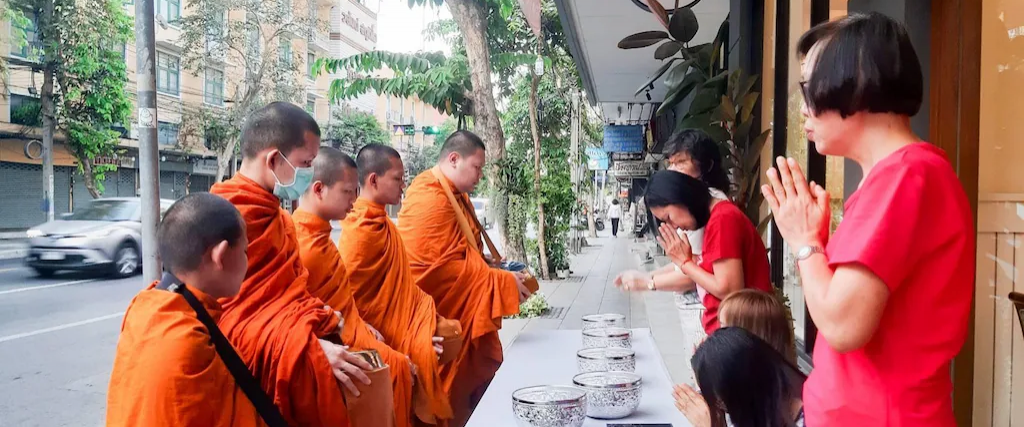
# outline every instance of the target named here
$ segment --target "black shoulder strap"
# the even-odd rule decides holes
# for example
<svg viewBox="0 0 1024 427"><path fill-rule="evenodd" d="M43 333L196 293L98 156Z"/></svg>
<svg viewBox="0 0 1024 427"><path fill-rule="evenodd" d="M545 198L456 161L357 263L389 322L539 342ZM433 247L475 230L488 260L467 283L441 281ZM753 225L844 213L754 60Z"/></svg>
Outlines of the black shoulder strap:
<svg viewBox="0 0 1024 427"><path fill-rule="evenodd" d="M287 427L287 423L270 397L266 393L214 321L212 317L193 294L173 275L165 273L157 288L177 293L183 296L196 313L198 319L208 330L216 350L238 385L253 404L259 414L268 427Z"/></svg>

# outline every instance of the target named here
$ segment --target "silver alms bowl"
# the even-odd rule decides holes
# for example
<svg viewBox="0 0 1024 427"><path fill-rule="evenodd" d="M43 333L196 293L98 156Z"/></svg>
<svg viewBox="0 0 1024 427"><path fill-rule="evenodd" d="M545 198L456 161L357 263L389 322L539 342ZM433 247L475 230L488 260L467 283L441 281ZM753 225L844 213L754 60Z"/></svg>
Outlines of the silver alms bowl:
<svg viewBox="0 0 1024 427"><path fill-rule="evenodd" d="M631 349L610 347L608 348L591 348L578 351L577 357L578 373L605 371L635 372L635 351Z"/></svg>
<svg viewBox="0 0 1024 427"><path fill-rule="evenodd" d="M596 328L582 331L584 348L601 348L606 347L631 348L631 331L627 329L619 327L609 327L605 328Z"/></svg>
<svg viewBox="0 0 1024 427"><path fill-rule="evenodd" d="M582 329L586 330L598 328L615 327L625 327L625 316L621 314L611 313L607 313L603 314L596 314L586 315L582 317Z"/></svg>
<svg viewBox="0 0 1024 427"><path fill-rule="evenodd" d="M581 427L586 416L587 400L587 392L577 387L545 385L523 388L513 392L513 410L519 427Z"/></svg>
<svg viewBox="0 0 1024 427"><path fill-rule="evenodd" d="M629 372L590 372L576 375L573 380L574 385L587 391L587 416L600 419L616 419L626 417L635 412L640 403L642 387L642 381L639 375Z"/></svg>

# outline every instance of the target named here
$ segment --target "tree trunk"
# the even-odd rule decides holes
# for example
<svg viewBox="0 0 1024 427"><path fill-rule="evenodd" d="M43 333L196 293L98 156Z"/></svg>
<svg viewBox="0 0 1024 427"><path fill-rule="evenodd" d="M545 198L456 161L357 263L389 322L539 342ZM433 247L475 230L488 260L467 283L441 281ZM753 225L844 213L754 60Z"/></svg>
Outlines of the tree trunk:
<svg viewBox="0 0 1024 427"><path fill-rule="evenodd" d="M238 143L237 138L230 138L230 140L222 150L217 153L217 173L215 177L215 182L221 182L227 174L234 158L235 147Z"/></svg>
<svg viewBox="0 0 1024 427"><path fill-rule="evenodd" d="M537 98L537 93L540 77L535 74L532 76L529 106L529 114L531 129L534 145L534 191L537 198L538 220L538 234L537 241L539 252L539 261L542 279L550 280L550 273L546 247L545 230L546 229L544 207L541 189L541 146L538 125Z"/></svg>
<svg viewBox="0 0 1024 427"><path fill-rule="evenodd" d="M83 176L85 181L85 185L92 198L96 199L102 196L97 189L95 178L93 174L93 167L92 160L84 156L79 156L83 172Z"/></svg>
<svg viewBox="0 0 1024 427"><path fill-rule="evenodd" d="M55 59L57 57L54 46L59 46L58 34L55 29L54 14L55 7L54 0L44 0L40 20L41 28L40 35L42 40L49 43L44 44L44 63L43 67L44 75L44 80L40 95L41 100L42 130L43 141L42 158L44 201L47 221L54 221L54 184L53 151L54 135L57 124L53 93L54 85L54 71L56 67Z"/></svg>
<svg viewBox="0 0 1024 427"><path fill-rule="evenodd" d="M461 32L466 48L472 86L470 94L474 110L474 130L484 141L486 145L488 167L487 172L488 181L496 190L491 204L499 231L502 245L508 259L525 259L525 252L523 248L512 247L506 235L508 231L508 196L499 186L499 161L505 157L505 141L496 106L493 89L489 48L487 42L487 12L481 0L448 0L449 9Z"/></svg>

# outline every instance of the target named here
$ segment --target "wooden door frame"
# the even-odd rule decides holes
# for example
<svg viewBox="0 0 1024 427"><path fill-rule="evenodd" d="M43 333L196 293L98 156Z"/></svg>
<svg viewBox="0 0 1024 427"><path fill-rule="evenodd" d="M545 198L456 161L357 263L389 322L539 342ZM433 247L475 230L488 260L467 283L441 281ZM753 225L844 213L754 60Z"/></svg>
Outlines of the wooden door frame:
<svg viewBox="0 0 1024 427"><path fill-rule="evenodd" d="M929 65L931 74L929 113L929 140L944 150L955 168L967 195L976 221L978 203L980 91L982 5L980 0L937 0L932 2L931 41L931 56ZM961 351L954 360L952 371L954 412L959 426L971 426L973 415L975 337L974 305L972 304L967 339Z"/></svg>

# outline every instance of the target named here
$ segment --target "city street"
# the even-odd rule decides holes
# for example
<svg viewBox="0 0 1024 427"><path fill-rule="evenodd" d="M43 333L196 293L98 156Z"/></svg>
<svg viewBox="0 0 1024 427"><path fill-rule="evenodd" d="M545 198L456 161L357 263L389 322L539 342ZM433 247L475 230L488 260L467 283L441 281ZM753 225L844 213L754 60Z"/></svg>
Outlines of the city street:
<svg viewBox="0 0 1024 427"><path fill-rule="evenodd" d="M106 391L123 313L134 295L145 286L141 275L120 280L110 280L90 274L65 273L46 279L36 277L33 271L22 266L19 260L0 261L0 426L100 426L104 423Z"/></svg>

